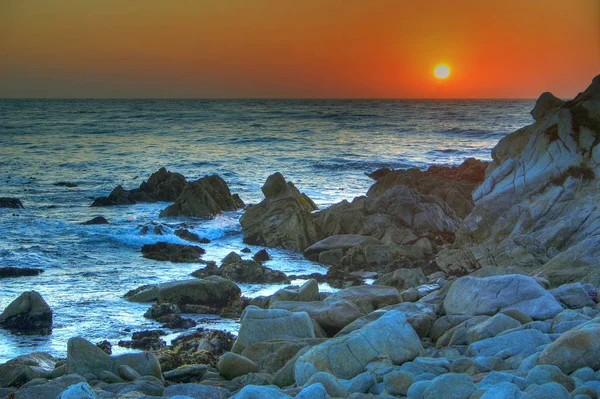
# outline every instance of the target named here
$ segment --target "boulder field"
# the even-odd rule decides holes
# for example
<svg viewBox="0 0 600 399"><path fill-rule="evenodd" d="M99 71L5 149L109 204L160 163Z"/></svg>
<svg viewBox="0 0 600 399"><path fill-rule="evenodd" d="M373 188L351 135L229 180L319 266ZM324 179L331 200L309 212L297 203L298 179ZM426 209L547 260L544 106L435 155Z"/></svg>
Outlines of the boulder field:
<svg viewBox="0 0 600 399"><path fill-rule="evenodd" d="M307 258L331 265L330 270L344 277L353 273L356 285L333 292L320 292L316 279L241 303L239 286L210 272L242 281L270 274L258 260L244 261L236 254L229 254L220 267L208 265L195 279L141 287L126 294L128 301L157 302L147 315L156 318L185 311L232 313L232 307L241 312L239 335L199 329L148 352L113 356L79 336L69 341L66 360L35 352L0 364L0 397L21 398L337 398L406 398L415 399L546 398L583 399L600 397L600 306L597 301L599 247L598 170L600 163L600 76L571 102L543 93L531 113L536 122L503 138L493 150L490 165L470 160L458 167L432 167L426 172L379 170L371 175L376 181L366 196L318 211L314 203L279 173L270 176L263 187L264 201L248 207L240 221L247 243L303 251ZM24 306L41 303L32 292L23 294L1 314L27 318L45 306ZM359 284L366 271L377 272L376 284ZM161 336L151 331L143 336Z"/></svg>

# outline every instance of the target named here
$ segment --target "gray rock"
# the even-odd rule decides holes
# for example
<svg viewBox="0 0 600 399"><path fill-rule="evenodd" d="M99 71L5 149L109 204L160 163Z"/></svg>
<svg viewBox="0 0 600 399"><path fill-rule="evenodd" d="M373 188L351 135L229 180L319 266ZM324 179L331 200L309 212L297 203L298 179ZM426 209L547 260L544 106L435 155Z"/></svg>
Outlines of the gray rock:
<svg viewBox="0 0 600 399"><path fill-rule="evenodd" d="M158 298L159 302L165 302L175 304L179 306L192 304L220 308L230 305L235 300L239 299L241 292L238 286L232 281L216 276L209 276L202 279L194 279L170 282L158 285Z"/></svg>
<svg viewBox="0 0 600 399"><path fill-rule="evenodd" d="M295 367L295 378L297 384L304 384L314 374L320 371L327 371L339 378L350 379L361 373L369 362L380 356L387 356L397 365L413 359L422 352L419 337L408 323L405 316L400 311L389 311L384 316L360 329L342 337L334 338L312 348L297 360Z"/></svg>
<svg viewBox="0 0 600 399"><path fill-rule="evenodd" d="M578 379L585 383L585 382L589 381L593 381L596 380L596 375L594 371L591 367L584 367L577 370L570 374L570 377Z"/></svg>
<svg viewBox="0 0 600 399"><path fill-rule="evenodd" d="M542 385L551 382L555 382L560 384L566 388L569 392L576 388L575 381L570 377L564 374L558 367L551 365L538 365L529 372L526 379L526 385L529 386L535 384Z"/></svg>
<svg viewBox="0 0 600 399"><path fill-rule="evenodd" d="M189 383L187 384L180 384L172 385L166 388L165 389L162 396L164 397L185 396L196 399L227 399L230 395L229 391L222 388L198 384Z"/></svg>
<svg viewBox="0 0 600 399"><path fill-rule="evenodd" d="M444 301L444 308L448 314L485 315L493 315L505 309L518 309L535 320L543 320L551 318L563 310L562 306L558 302L550 293L543 288L531 277L516 274L512 275L496 276L484 278L478 278L467 276L458 279L452 284Z"/></svg>
<svg viewBox="0 0 600 399"><path fill-rule="evenodd" d="M328 394L333 397L344 397L348 396L348 392L346 387L336 377L329 373L325 372L319 372L312 375L304 385L309 386L313 384L320 383L322 384Z"/></svg>
<svg viewBox="0 0 600 399"><path fill-rule="evenodd" d="M150 375L162 380L162 372L157 358L152 354L147 352L141 353L132 353L115 356L110 356L95 345L85 339L78 337L70 338L67 345L67 374L75 373L80 375L84 375L90 373L96 375L103 371L108 371L114 374L119 374L118 367L124 365L129 366L138 373L143 376Z"/></svg>
<svg viewBox="0 0 600 399"><path fill-rule="evenodd" d="M332 300L328 297L326 301L303 302L293 301L277 301L270 304L270 309L284 309L294 313L299 312L306 312L313 319L330 335L334 335L346 326L363 315L360 310L354 303L344 300Z"/></svg>
<svg viewBox="0 0 600 399"><path fill-rule="evenodd" d="M492 371L482 379L478 385L480 389L483 388L489 388L502 383L506 382L511 383L515 385L521 390L525 389L526 385L524 378L511 374L504 372Z"/></svg>
<svg viewBox="0 0 600 399"><path fill-rule="evenodd" d="M467 399L478 389L467 374L454 374L450 373L439 376L432 380L429 386L425 390L422 397L424 399L437 399L445 397L456 399Z"/></svg>
<svg viewBox="0 0 600 399"><path fill-rule="evenodd" d="M590 324L581 329L568 331L560 336L557 340L553 342L544 349L540 355L538 362L542 365L547 364L558 366L564 373L569 374L583 367L590 367L596 370L600 368L600 324Z"/></svg>
<svg viewBox="0 0 600 399"><path fill-rule="evenodd" d="M265 310L252 306L248 306L245 310L241 320L241 325L237 339L232 349L233 352L240 353L247 347L256 342L260 342L272 339L282 339L315 338L314 328L310 316L305 312L293 313L289 311L281 309L273 309Z"/></svg>
<svg viewBox="0 0 600 399"><path fill-rule="evenodd" d="M467 334L467 341L469 344L486 339L494 337L504 331L519 327L521 323L509 316L499 313L487 320L468 329Z"/></svg>
<svg viewBox="0 0 600 399"><path fill-rule="evenodd" d="M549 344L551 341L546 334L544 334L537 330L523 330L509 333L492 338L476 342L470 345L467 350L467 355L472 356L496 356L502 352L504 358L519 355L525 357L535 353L540 346Z"/></svg>
<svg viewBox="0 0 600 399"><path fill-rule="evenodd" d="M315 383L303 389L299 394L294 397L297 399L330 399L330 397L322 383L318 382L320 383Z"/></svg>
<svg viewBox="0 0 600 399"><path fill-rule="evenodd" d="M515 384L508 382L501 382L496 385L489 387L485 393L479 399L519 399L524 398L519 388Z"/></svg>
<svg viewBox="0 0 600 399"><path fill-rule="evenodd" d="M53 316L52 311L40 294L36 291L26 291L9 304L0 315L0 327L11 330L29 333L33 333L45 335L51 333Z"/></svg>
<svg viewBox="0 0 600 399"><path fill-rule="evenodd" d="M395 287L390 287L371 285L362 285L347 288L334 293L327 298L326 301L343 300L350 301L359 307L364 313L368 313L372 311L383 307L400 303L401 299L399 291Z"/></svg>
<svg viewBox="0 0 600 399"><path fill-rule="evenodd" d="M414 287L418 287L427 281L423 272L420 268L402 268L389 273L385 274L376 280L373 284L394 287L399 290L403 290Z"/></svg>
<svg viewBox="0 0 600 399"><path fill-rule="evenodd" d="M90 385L84 382L81 382L74 385L69 386L66 390L61 393L58 399L96 399L96 395Z"/></svg>
<svg viewBox="0 0 600 399"><path fill-rule="evenodd" d="M406 396L411 385L415 382L415 378L412 373L401 370L396 370L384 375L383 379L384 387L385 391L393 395L401 395Z"/></svg>
<svg viewBox="0 0 600 399"><path fill-rule="evenodd" d="M12 359L5 363L0 365L0 387L17 386L21 386L31 380L37 378L49 378L54 369L57 360L51 355L41 352L33 352L26 355L22 355Z"/></svg>
<svg viewBox="0 0 600 399"><path fill-rule="evenodd" d="M413 384L409 389L407 395L407 399L422 399L425 392L432 384L432 381L426 380L428 381L418 381Z"/></svg>
<svg viewBox="0 0 600 399"><path fill-rule="evenodd" d="M540 119L547 116L552 112L561 107L564 103L562 100L556 97L550 92L543 92L537 100L535 105L531 112L532 117L536 120Z"/></svg>
<svg viewBox="0 0 600 399"><path fill-rule="evenodd" d="M323 256L320 256L321 254L333 251L337 251L341 255L343 255L345 251L355 246L376 245L382 245L381 241L373 237L361 235L349 234L340 234L338 235L332 235L324 239L317 242L304 250L303 253L306 258L315 261L327 264L333 264L333 262L323 262Z"/></svg>
<svg viewBox="0 0 600 399"><path fill-rule="evenodd" d="M231 380L237 377L252 373L258 372L259 368L253 361L238 354L231 352L226 352L219 360L217 364L217 368L220 374L226 378Z"/></svg>
<svg viewBox="0 0 600 399"><path fill-rule="evenodd" d="M288 399L292 397L280 391L277 387L269 386L258 386L248 385L231 397L231 399Z"/></svg>
<svg viewBox="0 0 600 399"><path fill-rule="evenodd" d="M134 382L119 383L109 384L102 386L103 390L119 395L123 395L127 393L135 391L151 396L161 396L164 391L163 384L153 381L154 382L139 380Z"/></svg>
<svg viewBox="0 0 600 399"><path fill-rule="evenodd" d="M39 385L21 389L14 394L14 399L41 399L56 398L62 393L65 388L51 383Z"/></svg>
<svg viewBox="0 0 600 399"><path fill-rule="evenodd" d="M565 284L557 288L550 290L550 293L560 302L571 309L581 309L587 306L592 307L596 304L595 303L588 294L581 283L574 283L570 284Z"/></svg>
<svg viewBox="0 0 600 399"><path fill-rule="evenodd" d="M367 393L377 382L372 373L368 372L365 372L358 375L350 380L345 380L341 381L346 387L348 394L359 393Z"/></svg>
<svg viewBox="0 0 600 399"><path fill-rule="evenodd" d="M526 390L525 399L570 399L569 392L561 385L555 382L551 382L543 385L533 386Z"/></svg>

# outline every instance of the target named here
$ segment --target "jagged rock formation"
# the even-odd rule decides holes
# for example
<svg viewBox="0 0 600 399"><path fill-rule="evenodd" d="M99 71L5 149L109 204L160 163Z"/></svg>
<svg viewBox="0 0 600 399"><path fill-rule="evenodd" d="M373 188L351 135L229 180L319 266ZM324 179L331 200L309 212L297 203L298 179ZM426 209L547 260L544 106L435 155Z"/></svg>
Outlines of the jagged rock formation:
<svg viewBox="0 0 600 399"><path fill-rule="evenodd" d="M186 184L185 178L181 174L168 171L163 167L151 175L147 182L142 182L138 189L126 190L121 186L117 186L107 197L101 197L96 199L91 206L131 205L140 202L152 202L163 201L172 202L176 200L183 191Z"/></svg>
<svg viewBox="0 0 600 399"><path fill-rule="evenodd" d="M521 266L531 273L542 274L555 285L575 281L600 283L600 275L597 268L600 255L600 210L598 206L600 161L600 76L597 76L586 90L570 101L563 102L546 92L541 96L532 112L535 122L503 138L492 151L493 161L487 169L485 182L472 194L476 206L465 220L466 227L457 233L456 248L442 251L437 258L441 268L452 274L465 274L483 266Z"/></svg>

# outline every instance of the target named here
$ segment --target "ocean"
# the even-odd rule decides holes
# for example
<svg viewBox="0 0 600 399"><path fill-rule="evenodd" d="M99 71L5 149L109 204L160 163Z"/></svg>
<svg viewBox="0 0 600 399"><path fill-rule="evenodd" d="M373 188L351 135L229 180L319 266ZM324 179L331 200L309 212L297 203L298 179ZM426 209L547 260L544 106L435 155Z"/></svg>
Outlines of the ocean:
<svg viewBox="0 0 600 399"><path fill-rule="evenodd" d="M0 329L0 362L37 349L64 357L68 338L79 335L93 342L110 340L115 354L128 351L115 345L120 339L129 339L134 331L159 328L159 324L142 316L150 305L126 302L121 295L140 285L189 278L189 274L204 265L153 261L141 258L141 245L160 241L187 243L172 234L177 223L187 222L195 233L211 240L202 259L220 261L227 253L245 248L238 220L242 212L225 213L213 219L159 219L158 214L167 204L161 203L101 208L90 208L94 198L108 195L117 184L131 190L161 167L183 174L189 182L208 174L219 174L246 203L257 203L262 199L261 186L269 175L278 171L316 202L320 208L365 194L373 181L364 174L381 167L426 169L431 164L458 164L470 157L490 160L490 151L503 136L534 121L529 114L535 100L97 100L0 100L0 197L19 197L26 209L0 209L0 266L39 267L46 271L39 276L0 279L0 311L23 291L37 289L55 312L53 334L44 337L19 335ZM325 273L326 269L291 251L268 249L273 259L265 265L292 274ZM208 315L184 315L200 322L199 326L236 332L240 324ZM271 294L283 285L240 284L245 297ZM140 227L155 222L165 224L166 235L140 235ZM91 226L80 224L100 214L108 219L111 224ZM78 187L54 186L59 182L72 182ZM179 332L170 331L167 340ZM324 284L321 290L332 290Z"/></svg>

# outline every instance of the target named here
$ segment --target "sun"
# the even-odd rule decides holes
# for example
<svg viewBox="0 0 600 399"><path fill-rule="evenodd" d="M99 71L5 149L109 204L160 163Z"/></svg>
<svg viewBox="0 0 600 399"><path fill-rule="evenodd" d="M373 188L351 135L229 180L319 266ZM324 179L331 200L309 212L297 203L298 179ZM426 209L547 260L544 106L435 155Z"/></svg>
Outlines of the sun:
<svg viewBox="0 0 600 399"><path fill-rule="evenodd" d="M439 64L441 65L436 66L434 70L434 74L436 78L441 79L445 79L449 77L450 73L450 69L447 65L443 64Z"/></svg>

